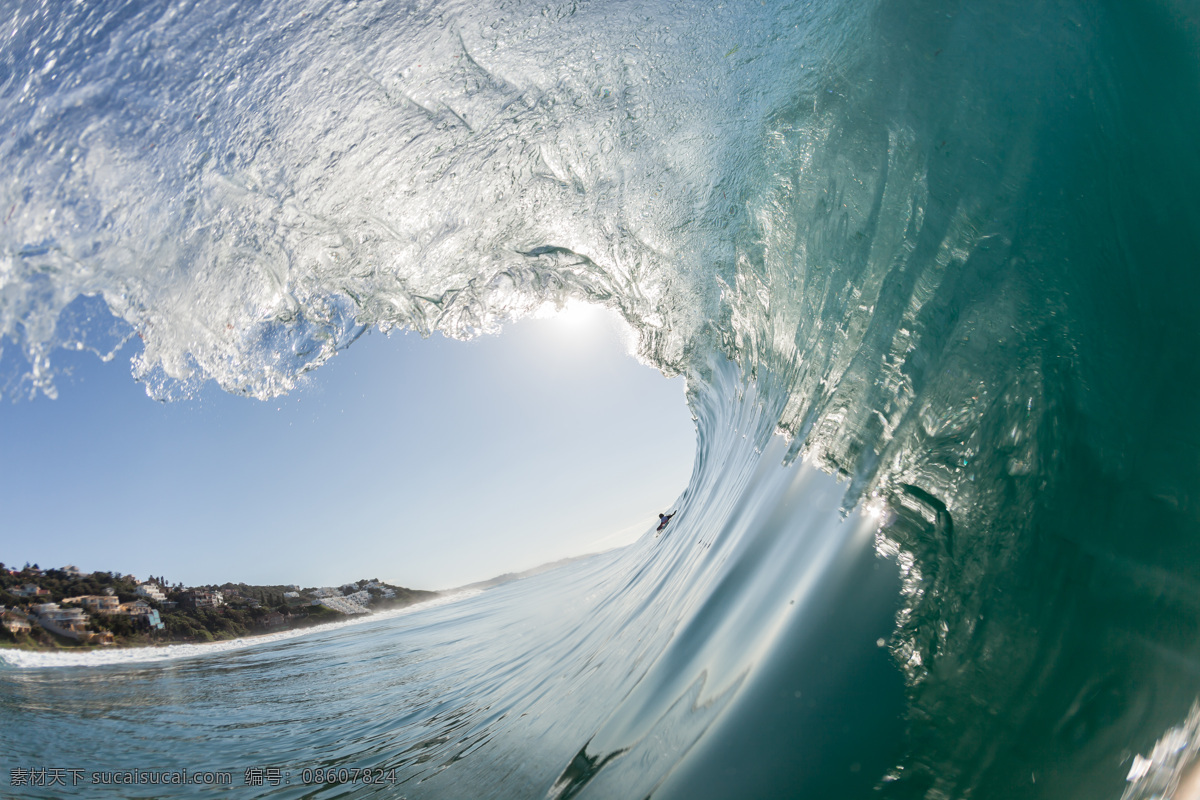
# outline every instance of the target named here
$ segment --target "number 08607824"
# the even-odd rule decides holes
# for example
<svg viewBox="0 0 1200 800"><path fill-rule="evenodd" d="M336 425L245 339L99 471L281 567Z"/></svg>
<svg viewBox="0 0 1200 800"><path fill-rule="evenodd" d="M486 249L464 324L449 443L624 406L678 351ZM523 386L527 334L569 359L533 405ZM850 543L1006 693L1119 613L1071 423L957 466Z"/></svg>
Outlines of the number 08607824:
<svg viewBox="0 0 1200 800"><path fill-rule="evenodd" d="M393 785L397 782L396 769L372 768L331 768L307 768L301 771L301 780L305 784L353 783L370 784L388 784Z"/></svg>

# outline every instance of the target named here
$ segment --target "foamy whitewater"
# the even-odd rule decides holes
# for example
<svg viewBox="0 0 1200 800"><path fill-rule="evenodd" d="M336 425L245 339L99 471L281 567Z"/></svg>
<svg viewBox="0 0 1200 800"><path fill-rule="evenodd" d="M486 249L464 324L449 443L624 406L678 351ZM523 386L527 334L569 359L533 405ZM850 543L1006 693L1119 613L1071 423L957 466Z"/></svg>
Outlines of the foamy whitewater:
<svg viewBox="0 0 1200 800"><path fill-rule="evenodd" d="M474 336L547 304L579 299L616 309L638 334L640 358L667 374L685 374L699 438L694 473L666 535L433 609L194 658L89 666L0 668L0 745L6 766L234 770L237 797L582 798L1196 798L1200 681L1200 319L1195 308L1200 287L1200 11L1189 2L662 2L210 2L5 3L0 42L0 329L6 395L53 394L56 348L89 349L103 357L138 336L135 374L157 398L184 396L208 379L253 398L278 395L371 327ZM16 797L211 795L206 787L11 788ZM302 785L301 774L314 767L395 769L394 783ZM289 769L291 784L242 786L247 767Z"/></svg>

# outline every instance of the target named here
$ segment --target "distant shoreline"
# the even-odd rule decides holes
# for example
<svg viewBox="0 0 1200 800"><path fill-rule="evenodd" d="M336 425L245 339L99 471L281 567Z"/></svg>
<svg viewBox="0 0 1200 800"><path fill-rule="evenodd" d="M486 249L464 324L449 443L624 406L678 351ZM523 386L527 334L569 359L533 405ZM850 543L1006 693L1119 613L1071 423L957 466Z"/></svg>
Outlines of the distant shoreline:
<svg viewBox="0 0 1200 800"><path fill-rule="evenodd" d="M103 572L84 574L72 566L42 571L36 565L17 571L0 566L0 664L15 666L44 666L150 661L230 649L397 616L415 608L426 608L437 601L454 602L506 583L527 578L601 554L591 553L553 561L525 570L440 591L414 590L373 580L362 580L339 587L258 586L230 583L200 587L169 586L159 577L140 582L134 576Z"/></svg>
<svg viewBox="0 0 1200 800"><path fill-rule="evenodd" d="M95 644L81 643L58 636L51 642L31 640L27 641L0 641L0 657L7 651L68 654L109 651L151 650L184 645L199 647L209 647L220 644L285 634L297 634L394 616L398 612L431 602L444 594L439 592L432 597L379 608L364 614L337 618L324 618L314 621L299 620L295 623L275 628L254 630L235 635L216 636L210 641L196 641L184 638L172 638L150 639L142 636L114 637L112 644Z"/></svg>
<svg viewBox="0 0 1200 800"><path fill-rule="evenodd" d="M0 650L0 668L20 669L100 666L150 663L200 657L246 649L250 647L401 617L411 613L456 603L479 594L484 590L469 590L458 592L441 592L432 598L366 615L357 615L319 624L283 630L269 631L238 638L207 642L162 642L143 646L73 647L35 650L8 646Z"/></svg>
<svg viewBox="0 0 1200 800"><path fill-rule="evenodd" d="M106 572L83 573L73 566L47 570L28 565L17 571L0 566L0 652L70 653L97 650L136 650L186 644L195 645L233 641L309 629L361 616L372 617L432 600L443 593L396 586L375 579L361 580L338 587L301 587L294 585L254 585L230 583L195 587L173 586L161 577L139 581L135 576Z"/></svg>

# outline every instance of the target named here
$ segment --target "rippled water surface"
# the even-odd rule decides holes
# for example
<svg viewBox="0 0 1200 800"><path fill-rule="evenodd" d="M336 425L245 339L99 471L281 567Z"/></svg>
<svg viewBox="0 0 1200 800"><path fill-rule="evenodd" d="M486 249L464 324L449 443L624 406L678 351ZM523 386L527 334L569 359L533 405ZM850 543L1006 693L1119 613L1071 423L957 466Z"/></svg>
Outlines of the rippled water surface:
<svg viewBox="0 0 1200 800"><path fill-rule="evenodd" d="M903 710L902 685L883 642L892 628L898 593L895 564L874 554L871 521L837 517L838 485L810 467L780 468L778 445L771 460L747 459L753 491L715 506L686 506L664 535L463 599L385 619L231 649L196 648L153 663L100 663L94 657L69 666L29 663L0 672L4 729L37 731L37 736L8 745L13 764L83 769L85 778L109 770L232 771L233 785L248 796L313 796L304 769L383 769L384 784L318 787L316 796L509 797L629 796L661 787L665 794L719 796L732 792L786 793L798 785L867 789L896 756ZM87 792L124 797L184 796L210 788L90 787ZM293 783L259 788L245 786L247 768L279 768ZM715 775L710 748L722 754Z"/></svg>
<svg viewBox="0 0 1200 800"><path fill-rule="evenodd" d="M1150 798L1180 792L1196 751L1200 681L1199 328L1196 314L1200 220L1200 14L1193 2L778 2L719 4L655 2L161 2L66 4L10 3L0 57L0 321L6 394L53 393L56 347L107 353L136 335L142 349L133 369L156 397L181 396L209 378L233 393L273 397L371 327L472 336L548 303L583 300L616 309L636 331L642 360L686 379L700 438L695 473L668 535L443 609L209 657L140 666L4 670L4 722L34 732L16 745L18 761L67 752L126 764L169 741L162 763L230 764L232 742L267 763L397 762L405 786L354 790L386 796L807 796L806 791L905 798Z"/></svg>

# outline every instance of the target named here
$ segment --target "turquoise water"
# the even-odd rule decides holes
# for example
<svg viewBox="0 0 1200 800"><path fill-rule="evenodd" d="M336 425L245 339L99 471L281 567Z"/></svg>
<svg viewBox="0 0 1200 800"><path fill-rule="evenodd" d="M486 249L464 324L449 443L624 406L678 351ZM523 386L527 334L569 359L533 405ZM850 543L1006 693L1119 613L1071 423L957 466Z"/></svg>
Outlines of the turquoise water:
<svg viewBox="0 0 1200 800"><path fill-rule="evenodd" d="M906 798L1145 798L1173 793L1197 750L1199 586L1196 281L1200 15L1192 3L819 3L345 3L8 5L14 22L0 50L0 212L4 213L0 300L7 394L52 392L56 347L109 351L136 333L145 345L134 371L157 397L182 396L210 378L231 392L272 397L373 326L472 336L548 303L580 298L618 310L638 334L641 358L669 374L685 374L700 437L695 472L667 536L458 604L360 628L157 665L3 670L3 724L37 732L14 746L16 760L48 760L86 729L95 745L73 748L82 763L290 764L396 761L404 786L327 788L324 793L422 797L875 796ZM44 697L59 693L96 714L84 723Z"/></svg>

